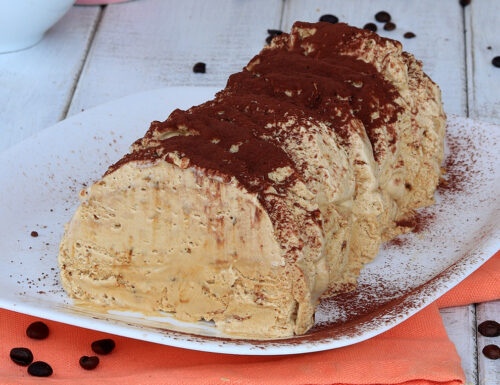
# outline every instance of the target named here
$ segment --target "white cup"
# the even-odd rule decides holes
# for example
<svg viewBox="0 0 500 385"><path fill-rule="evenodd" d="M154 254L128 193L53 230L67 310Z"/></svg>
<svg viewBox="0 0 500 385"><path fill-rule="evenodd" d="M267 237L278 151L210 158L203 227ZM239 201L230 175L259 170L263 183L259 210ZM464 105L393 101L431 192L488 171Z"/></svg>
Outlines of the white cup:
<svg viewBox="0 0 500 385"><path fill-rule="evenodd" d="M41 40L45 32L59 20L70 8L76 0L0 0L0 53L11 52L27 48L33 46Z"/></svg>

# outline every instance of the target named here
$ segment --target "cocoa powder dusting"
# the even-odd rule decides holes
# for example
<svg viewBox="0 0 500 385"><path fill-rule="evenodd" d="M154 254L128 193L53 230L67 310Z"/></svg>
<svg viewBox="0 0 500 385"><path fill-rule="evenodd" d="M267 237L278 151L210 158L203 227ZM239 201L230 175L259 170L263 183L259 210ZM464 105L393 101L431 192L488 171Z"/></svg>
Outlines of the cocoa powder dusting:
<svg viewBox="0 0 500 385"><path fill-rule="evenodd" d="M138 150L126 156L108 170L107 175L129 161L153 160L166 157L158 155L174 151L180 152L189 159L191 165L214 170L228 176L235 176L244 186L252 191L262 191L271 184L266 175L274 169L288 165L300 172L294 162L282 149L284 131L277 124L286 117L296 118L295 126L305 126L299 119L310 119L328 123L341 138L347 139L351 134L348 127L350 119L357 118L363 122L377 158L382 150L378 144L381 135L376 129L383 127L388 132L387 146L393 147L397 139L392 124L397 121L401 108L393 101L400 96L398 91L370 64L351 57L338 55L334 49L325 49L325 44L333 48L344 42L353 44L367 34L378 42L384 40L373 33L342 24L316 23L317 32L294 45L272 50L264 50L252 60L244 71L231 76L225 89L216 95L216 99L185 111L175 110L164 123L153 122L144 140L156 139L160 133L179 133L183 136L167 135L167 139L160 139L155 149ZM312 52L305 52L302 43L310 44L314 48ZM294 29L311 27L306 23L296 23ZM233 153L230 146L239 143L239 151ZM279 36L283 42L291 38L287 33ZM140 140L135 143L140 146L144 142Z"/></svg>
<svg viewBox="0 0 500 385"><path fill-rule="evenodd" d="M413 217L401 220L395 222L397 226L408 228L410 228L412 232L416 233L420 233L428 229L433 222L435 218L435 213L426 211L418 211ZM397 237L390 242L394 241L393 244L397 244Z"/></svg>
<svg viewBox="0 0 500 385"><path fill-rule="evenodd" d="M418 212L416 216L415 217L415 225L413 229L414 234L415 233L420 233L426 230L431 226L435 219L435 214L434 212L430 212L422 211L423 212Z"/></svg>
<svg viewBox="0 0 500 385"><path fill-rule="evenodd" d="M453 136L449 134L446 137L449 153L446 157L443 164L444 174L437 188L437 192L444 194L465 192L472 178L472 174L478 172L472 170L472 166L474 159L474 145L472 139L465 136Z"/></svg>
<svg viewBox="0 0 500 385"><path fill-rule="evenodd" d="M397 238L394 238L384 244L385 247L402 247L406 245L407 244L407 240L400 237L395 237Z"/></svg>

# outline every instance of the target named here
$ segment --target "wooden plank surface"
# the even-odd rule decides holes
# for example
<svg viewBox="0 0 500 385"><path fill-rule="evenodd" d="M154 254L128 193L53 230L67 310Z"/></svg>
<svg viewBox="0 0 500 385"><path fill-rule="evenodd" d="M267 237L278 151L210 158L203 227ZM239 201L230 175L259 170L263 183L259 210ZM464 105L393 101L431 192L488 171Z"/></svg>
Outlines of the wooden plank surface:
<svg viewBox="0 0 500 385"><path fill-rule="evenodd" d="M142 0L133 2L107 6L75 94L70 110L71 114L116 98L146 90L175 85L211 85L223 87L229 75L239 70L264 46L268 28L278 28L282 10L282 0L220 0L215 3L187 0L180 2L172 0ZM198 61L207 62L207 74L193 74L192 67Z"/></svg>
<svg viewBox="0 0 500 385"><path fill-rule="evenodd" d="M479 378L478 385L500 385L500 360L493 360L486 358L482 352L482 350L486 345L493 344L500 346L500 337L485 337L478 333L477 336L477 342ZM495 320L500 323L500 301L494 301L483 303L477 305L477 321L478 325L482 322L488 320Z"/></svg>
<svg viewBox="0 0 500 385"><path fill-rule="evenodd" d="M474 0L465 10L465 19L468 41L467 49L469 67L469 104L470 116L479 119L496 123L500 123L500 69L492 65L491 60L496 56L500 56L500 0Z"/></svg>
<svg viewBox="0 0 500 385"><path fill-rule="evenodd" d="M466 385L476 385L478 380L477 363L476 328L476 318L475 305L472 304L467 306L453 307L442 309L440 311L446 331L450 339L455 345L457 352L461 358L461 365L466 377Z"/></svg>
<svg viewBox="0 0 500 385"><path fill-rule="evenodd" d="M492 58L500 55L500 24L499 20L500 10L500 3L496 0L474 0L471 5L465 8L464 16L466 29L469 94L469 113L471 117L500 124L500 69L493 66L491 62ZM500 360L491 360L485 357L481 350L488 344L495 344L500 346L500 337L490 338L482 336L478 332L477 339L478 373L478 385L500 385ZM500 300L478 304L476 308L477 320L477 325L486 320L495 320L500 323Z"/></svg>
<svg viewBox="0 0 500 385"><path fill-rule="evenodd" d="M330 13L335 15L342 21L362 28L367 22L373 22L377 24L380 35L397 40L402 41L404 49L412 53L424 63L424 70L442 89L445 112L454 114L465 115L467 110L466 101L466 77L464 55L464 36L462 19L462 9L457 0L442 0L408 1L392 0L376 1L354 0L287 0L285 4L282 27L286 32L290 29L293 22L298 20L312 22L316 22L322 14ZM383 31L383 24L375 21L374 15L381 10L388 11L397 27L394 31ZM413 32L418 36L413 39L403 39L403 34L409 31Z"/></svg>
<svg viewBox="0 0 500 385"><path fill-rule="evenodd" d="M0 54L0 151L5 149L38 131L55 123L64 117L83 63L100 11L100 7L73 7L46 35L40 43L32 48L14 53Z"/></svg>

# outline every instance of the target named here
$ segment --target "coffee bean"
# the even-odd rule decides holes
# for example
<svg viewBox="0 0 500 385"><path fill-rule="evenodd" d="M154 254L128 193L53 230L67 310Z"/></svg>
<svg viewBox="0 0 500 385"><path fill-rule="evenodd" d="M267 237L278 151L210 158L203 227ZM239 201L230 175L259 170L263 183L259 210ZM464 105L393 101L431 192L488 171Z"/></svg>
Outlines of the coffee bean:
<svg viewBox="0 0 500 385"><path fill-rule="evenodd" d="M499 347L496 345L488 345L484 347L482 351L485 356L490 359L495 360L500 358L500 347Z"/></svg>
<svg viewBox="0 0 500 385"><path fill-rule="evenodd" d="M38 321L29 325L26 331L26 333L29 338L36 339L43 339L47 338L49 334L49 330L48 326L44 323L40 321Z"/></svg>
<svg viewBox="0 0 500 385"><path fill-rule="evenodd" d="M334 24L338 23L339 19L335 15L329 14L324 14L326 15L322 15L319 19L320 22L326 22Z"/></svg>
<svg viewBox="0 0 500 385"><path fill-rule="evenodd" d="M96 356L82 356L79 361L80 366L84 369L87 370L91 370L96 368L99 363L99 358Z"/></svg>
<svg viewBox="0 0 500 385"><path fill-rule="evenodd" d="M390 21L391 20L391 16L388 12L384 11L380 11L375 15L375 19L376 21L385 23Z"/></svg>
<svg viewBox="0 0 500 385"><path fill-rule="evenodd" d="M470 4L471 2L471 0L459 0L460 5L463 7L464 7Z"/></svg>
<svg viewBox="0 0 500 385"><path fill-rule="evenodd" d="M406 32L404 35L404 37L408 39L414 38L417 36L412 32Z"/></svg>
<svg viewBox="0 0 500 385"><path fill-rule="evenodd" d="M283 31L274 29L268 29L267 31L269 35L266 39L266 43L269 44L270 44L272 39L276 36L283 34Z"/></svg>
<svg viewBox="0 0 500 385"><path fill-rule="evenodd" d="M490 50L493 48L491 46L487 46L487 49Z"/></svg>
<svg viewBox="0 0 500 385"><path fill-rule="evenodd" d="M500 67L500 56L497 56L492 59L492 64L496 67Z"/></svg>
<svg viewBox="0 0 500 385"><path fill-rule="evenodd" d="M495 337L500 336L500 325L498 322L491 320L487 320L478 325L478 332L482 335L488 337Z"/></svg>
<svg viewBox="0 0 500 385"><path fill-rule="evenodd" d="M31 364L28 368L28 373L33 376L42 377L47 377L53 374L53 371L50 365L42 361L36 361Z"/></svg>
<svg viewBox="0 0 500 385"><path fill-rule="evenodd" d="M15 348L11 349L10 354L10 358L17 364L22 366L26 366L30 364L33 360L33 355L31 351L29 349L20 347L19 348Z"/></svg>
<svg viewBox="0 0 500 385"><path fill-rule="evenodd" d="M33 237L38 237L38 235L39 235L37 231L32 231L30 235Z"/></svg>
<svg viewBox="0 0 500 385"><path fill-rule="evenodd" d="M274 36L272 37L277 36L283 34L283 31L275 29L268 29L267 31L269 35Z"/></svg>
<svg viewBox="0 0 500 385"><path fill-rule="evenodd" d="M202 62L197 62L193 67L193 72L196 73L206 73L206 64Z"/></svg>
<svg viewBox="0 0 500 385"><path fill-rule="evenodd" d="M96 353L98 354L105 355L109 354L115 347L115 342L111 339L101 339L103 340L98 340L93 342L91 345L92 350Z"/></svg>
<svg viewBox="0 0 500 385"><path fill-rule="evenodd" d="M395 29L396 27L396 25L392 22L387 22L384 26L384 30L389 31L391 31Z"/></svg>
<svg viewBox="0 0 500 385"><path fill-rule="evenodd" d="M373 23L368 23L364 25L363 29L368 30L374 32L378 31L377 30L377 26Z"/></svg>

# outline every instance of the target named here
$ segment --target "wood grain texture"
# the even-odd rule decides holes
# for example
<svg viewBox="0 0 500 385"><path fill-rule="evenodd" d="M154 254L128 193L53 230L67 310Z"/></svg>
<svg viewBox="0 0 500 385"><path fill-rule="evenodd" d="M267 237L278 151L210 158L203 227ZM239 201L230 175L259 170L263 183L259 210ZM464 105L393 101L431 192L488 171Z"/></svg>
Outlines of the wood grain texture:
<svg viewBox="0 0 500 385"><path fill-rule="evenodd" d="M295 20L316 22L322 14L334 14L342 21L360 27L369 22L376 23L379 35L401 41L405 49L413 54L424 63L424 70L441 88L446 112L462 115L467 115L467 90L465 56L465 44L463 20L463 11L457 0L446 0L437 2L432 0L405 2L394 0L374 1L352 0L348 2L341 0L287 0L285 4L282 27L287 32ZM442 309L444 324L461 357L467 383L473 384L477 383L477 359L475 337L475 318L474 305ZM383 24L375 21L374 15L381 10L388 11L397 27L394 31L383 31ZM414 32L417 36L412 39L404 39L403 34L409 31Z"/></svg>
<svg viewBox="0 0 500 385"><path fill-rule="evenodd" d="M464 9L465 31L467 52L466 59L467 64L469 116L475 118L500 124L500 69L493 66L491 62L493 57L500 55L500 25L499 21L500 9L500 3L496 0L476 0ZM484 337L477 332L478 381L478 385L500 385L500 370L499 361L486 358L482 352L483 347L489 344L500 345L499 337L493 338ZM476 305L477 325L488 319L500 321L500 301L494 301Z"/></svg>
<svg viewBox="0 0 500 385"><path fill-rule="evenodd" d="M493 57L500 55L500 41L498 37L500 33L500 24L498 20L500 13L500 3L495 0L476 0L464 9L465 30L467 53L466 57L468 82L468 98L469 116L475 118L500 124L500 70L492 65L491 61ZM478 381L478 385L500 385L500 368L498 360L491 360L485 357L481 350L488 344L500 345L499 337L493 338L484 337L477 332ZM500 301L494 301L476 305L477 325L488 319L500 321Z"/></svg>
<svg viewBox="0 0 500 385"><path fill-rule="evenodd" d="M286 31L290 29L293 22L298 20L316 22L322 14L330 13L335 15L342 21L358 27L362 27L369 22L377 23L378 31L382 36L401 41L405 50L412 53L424 63L424 71L441 87L446 112L462 115L466 115L466 86L464 52L464 38L462 18L462 9L457 0L431 0L409 1L391 0L377 1L355 0L286 0L285 5L282 28ZM380 10L388 11L397 27L394 31L383 31L383 24L375 21L374 16ZM414 32L418 37L411 39L404 39L403 34L409 31Z"/></svg>
<svg viewBox="0 0 500 385"><path fill-rule="evenodd" d="M469 109L471 117L500 124L500 68L494 67L491 62L494 56L500 56L500 2L496 0L474 0L465 10L465 17L467 40L467 51L469 67Z"/></svg>
<svg viewBox="0 0 500 385"><path fill-rule="evenodd" d="M73 7L46 35L39 44L29 49L9 54L0 54L0 151L53 124L65 117L65 112L77 81L81 67L85 58L92 32L100 12L100 7Z"/></svg>
<svg viewBox="0 0 500 385"><path fill-rule="evenodd" d="M500 346L500 337L485 337L478 333L477 336L477 345L478 357L479 385L500 385L500 360L493 360L486 358L482 352L482 350L486 345L493 344ZM500 323L500 299L499 301L495 301L483 303L477 305L477 322L478 326L482 322L488 320L495 320Z"/></svg>
<svg viewBox="0 0 500 385"><path fill-rule="evenodd" d="M223 87L229 75L240 70L264 45L268 28L278 28L282 10L282 0L222 0L203 2L193 0L180 1L167 0L143 0L134 2L112 5L107 7L76 91L69 114L127 95L150 89L176 85L211 85ZM199 61L207 63L207 74L193 74L192 66Z"/></svg>
<svg viewBox="0 0 500 385"><path fill-rule="evenodd" d="M457 352L461 358L461 366L465 373L466 381L466 385L476 385L478 380L477 365L476 324L476 317L475 306L472 304L467 306L453 307L442 309L440 311L446 331L450 339L455 345Z"/></svg>
<svg viewBox="0 0 500 385"><path fill-rule="evenodd" d="M475 118L500 124L500 69L493 66L491 62L492 58L500 55L500 25L499 21L500 9L500 3L496 0L476 0L464 9L464 16L466 32L468 89L469 116ZM481 350L488 344L495 344L500 346L500 337L492 338L485 337L477 333L478 381L478 385L500 385L500 368L498 360L491 360L485 357ZM476 305L477 325L486 320L493 320L500 321L500 301L493 301Z"/></svg>

